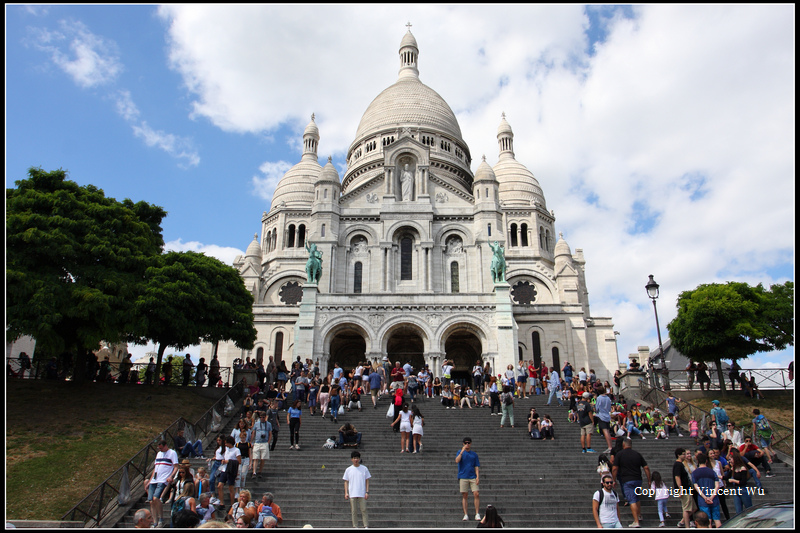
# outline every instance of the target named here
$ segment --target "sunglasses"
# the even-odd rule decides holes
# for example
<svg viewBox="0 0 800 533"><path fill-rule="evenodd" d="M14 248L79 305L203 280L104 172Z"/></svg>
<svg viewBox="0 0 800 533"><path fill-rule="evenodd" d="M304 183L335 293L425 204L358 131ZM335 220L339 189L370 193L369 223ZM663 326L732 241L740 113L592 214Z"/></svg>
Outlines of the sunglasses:
<svg viewBox="0 0 800 533"><path fill-rule="evenodd" d="M613 481L604 481L601 483L606 484L613 484Z"/></svg>

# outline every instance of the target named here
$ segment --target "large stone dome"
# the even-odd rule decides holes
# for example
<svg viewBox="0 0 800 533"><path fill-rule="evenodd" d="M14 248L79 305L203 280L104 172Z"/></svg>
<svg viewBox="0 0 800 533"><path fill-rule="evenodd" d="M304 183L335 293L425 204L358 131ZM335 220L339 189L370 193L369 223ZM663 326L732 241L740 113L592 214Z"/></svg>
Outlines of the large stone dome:
<svg viewBox="0 0 800 533"><path fill-rule="evenodd" d="M359 124L355 138L357 142L367 136L392 128L409 125L425 127L451 136L456 140L462 140L461 131L455 115L449 106L439 94L415 77L406 77L400 79L377 96L366 110Z"/></svg>

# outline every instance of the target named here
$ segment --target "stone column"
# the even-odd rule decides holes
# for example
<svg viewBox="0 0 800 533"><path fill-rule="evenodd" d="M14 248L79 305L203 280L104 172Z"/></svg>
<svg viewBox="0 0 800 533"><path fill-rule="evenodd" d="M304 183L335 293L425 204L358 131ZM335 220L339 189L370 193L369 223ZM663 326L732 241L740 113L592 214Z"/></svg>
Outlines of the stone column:
<svg viewBox="0 0 800 533"><path fill-rule="evenodd" d="M495 317L497 341L497 357L494 363L495 367L495 374L498 367L504 369L510 364L516 367L518 343L518 327L513 316L513 307L510 297L510 285L507 283L494 283L495 301Z"/></svg>
<svg viewBox="0 0 800 533"><path fill-rule="evenodd" d="M295 326L295 338L293 350L293 356L310 357L315 358L319 355L314 353L315 328L316 310L316 303L318 292L318 286L315 284L307 284L303 286L303 296L300 305L299 316Z"/></svg>

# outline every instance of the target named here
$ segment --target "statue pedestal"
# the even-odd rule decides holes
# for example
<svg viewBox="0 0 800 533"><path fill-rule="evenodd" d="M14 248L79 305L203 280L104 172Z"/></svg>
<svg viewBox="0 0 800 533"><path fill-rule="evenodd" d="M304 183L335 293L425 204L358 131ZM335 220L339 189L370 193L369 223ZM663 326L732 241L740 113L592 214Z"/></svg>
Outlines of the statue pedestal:
<svg viewBox="0 0 800 533"><path fill-rule="evenodd" d="M494 283L495 301L495 319L497 330L497 357L495 361L495 368L492 370L496 373L502 373L510 363L516 369L518 357L518 327L514 319L513 312L513 305L510 298L510 286L507 282Z"/></svg>
<svg viewBox="0 0 800 533"><path fill-rule="evenodd" d="M314 358L314 340L316 312L316 303L319 290L317 284L307 284L302 287L303 295L300 305L299 316L295 326L295 338L292 358L299 356L303 359L307 357Z"/></svg>

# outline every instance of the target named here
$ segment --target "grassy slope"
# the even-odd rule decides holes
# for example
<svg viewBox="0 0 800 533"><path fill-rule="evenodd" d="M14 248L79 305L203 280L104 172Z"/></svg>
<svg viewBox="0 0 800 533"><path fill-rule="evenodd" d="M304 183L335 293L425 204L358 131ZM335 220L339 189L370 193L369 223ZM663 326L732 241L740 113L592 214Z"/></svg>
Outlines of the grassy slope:
<svg viewBox="0 0 800 533"><path fill-rule="evenodd" d="M195 422L213 403L212 399L196 395L192 389L133 386L121 386L113 384L87 384L83 386L62 382L8 380L6 396L6 517L12 519L58 519L147 443L180 416Z"/></svg>

